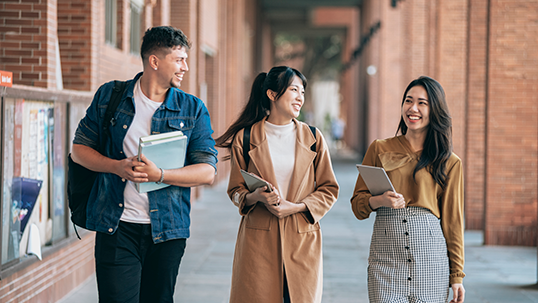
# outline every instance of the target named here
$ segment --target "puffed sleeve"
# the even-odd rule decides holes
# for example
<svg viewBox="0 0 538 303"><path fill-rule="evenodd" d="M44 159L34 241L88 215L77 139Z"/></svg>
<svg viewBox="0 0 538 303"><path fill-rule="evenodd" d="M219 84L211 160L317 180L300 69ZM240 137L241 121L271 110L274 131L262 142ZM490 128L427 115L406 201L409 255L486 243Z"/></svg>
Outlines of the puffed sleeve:
<svg viewBox="0 0 538 303"><path fill-rule="evenodd" d="M361 176L359 175L357 179L352 198L351 199L351 203L353 212L357 219L362 220L367 219L372 211L373 211L369 203L369 199L371 195L368 189ZM362 164L364 165L377 166L381 166L378 160L377 141L376 139L369 147L363 159Z"/></svg>
<svg viewBox="0 0 538 303"><path fill-rule="evenodd" d="M462 283L462 280L465 275L463 271L464 263L464 217L463 178L462 163L459 157L456 162L452 166L447 168L447 185L440 198L441 220L441 224L447 245L450 271L450 284L457 283Z"/></svg>
<svg viewBox="0 0 538 303"><path fill-rule="evenodd" d="M243 140L243 130L240 130L235 136L232 142L231 151L231 166L229 182L227 192L231 200L239 209L239 213L243 216L247 215L256 205L246 206L246 196L249 192L245 182L240 172L241 169L247 170L246 164L243 155L243 150L242 146Z"/></svg>

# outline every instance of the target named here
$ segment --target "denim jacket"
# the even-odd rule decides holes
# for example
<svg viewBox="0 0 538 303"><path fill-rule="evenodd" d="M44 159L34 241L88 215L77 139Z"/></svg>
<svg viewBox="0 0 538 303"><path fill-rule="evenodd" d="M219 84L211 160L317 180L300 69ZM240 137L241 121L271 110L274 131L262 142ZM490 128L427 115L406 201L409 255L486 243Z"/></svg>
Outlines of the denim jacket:
<svg viewBox="0 0 538 303"><path fill-rule="evenodd" d="M151 124L151 134L181 130L188 138L185 166L200 163L207 163L216 168L217 157L208 110L201 100L176 88L170 88L162 105L154 113ZM148 192L149 212L152 228L152 236L154 243L158 243L174 239L189 237L190 215L190 188L186 187L170 186L159 190ZM87 209L87 229L112 234L116 231L123 211L125 181L117 175L109 173L99 173L89 198ZM80 144L99 150L98 146L103 132L103 119L114 85L113 81L104 84L98 89L91 104L87 110L86 115L80 122L76 131L73 144ZM114 159L126 159L123 149L123 141L135 115L133 92L135 84L143 73L139 73L134 79L128 81L126 90L109 126L110 136L105 145L104 156Z"/></svg>

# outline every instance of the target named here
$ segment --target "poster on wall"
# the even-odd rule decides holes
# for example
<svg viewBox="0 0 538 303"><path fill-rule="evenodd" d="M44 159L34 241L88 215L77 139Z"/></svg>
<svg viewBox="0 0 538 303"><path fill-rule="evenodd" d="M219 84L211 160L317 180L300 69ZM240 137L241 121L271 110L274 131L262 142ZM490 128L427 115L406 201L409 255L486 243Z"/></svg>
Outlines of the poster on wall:
<svg viewBox="0 0 538 303"><path fill-rule="evenodd" d="M17 177L13 179L12 186L12 197L13 205L16 206L13 214L19 217L13 219L17 220L17 218L20 222L20 230L21 234L23 233L34 208L42 186L43 181L39 180L26 178Z"/></svg>

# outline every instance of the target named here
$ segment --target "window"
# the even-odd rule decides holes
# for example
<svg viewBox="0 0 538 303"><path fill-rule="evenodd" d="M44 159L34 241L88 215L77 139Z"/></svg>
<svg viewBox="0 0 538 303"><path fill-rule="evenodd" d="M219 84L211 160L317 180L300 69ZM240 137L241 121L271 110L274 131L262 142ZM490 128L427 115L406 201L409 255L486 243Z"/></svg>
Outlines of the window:
<svg viewBox="0 0 538 303"><path fill-rule="evenodd" d="M142 18L143 0L132 0L130 6L131 10L130 27L130 52L133 54L138 54L140 50L141 36L141 24Z"/></svg>
<svg viewBox="0 0 538 303"><path fill-rule="evenodd" d="M117 0L105 0L105 42L115 47L117 42Z"/></svg>
<svg viewBox="0 0 538 303"><path fill-rule="evenodd" d="M36 101L6 98L4 102L2 155L3 153L1 208L1 264L4 265L17 260L25 255L30 238L39 240L40 246L51 244L55 241L67 237L67 216L69 212L66 208L66 204L64 191L65 185L65 172L66 104L43 101ZM30 229L37 232L30 237Z"/></svg>

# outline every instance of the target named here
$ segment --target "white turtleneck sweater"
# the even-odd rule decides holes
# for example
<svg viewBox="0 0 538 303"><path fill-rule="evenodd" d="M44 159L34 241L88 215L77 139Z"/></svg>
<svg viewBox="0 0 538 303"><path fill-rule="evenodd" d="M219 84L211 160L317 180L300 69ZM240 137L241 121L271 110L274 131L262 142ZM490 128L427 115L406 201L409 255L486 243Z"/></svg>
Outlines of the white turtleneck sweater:
<svg viewBox="0 0 538 303"><path fill-rule="evenodd" d="M295 123L293 121L285 125L276 125L269 122L265 121L265 130L272 162L277 182L276 185L281 195L284 199L288 199L288 191L295 163L295 155L297 132Z"/></svg>

